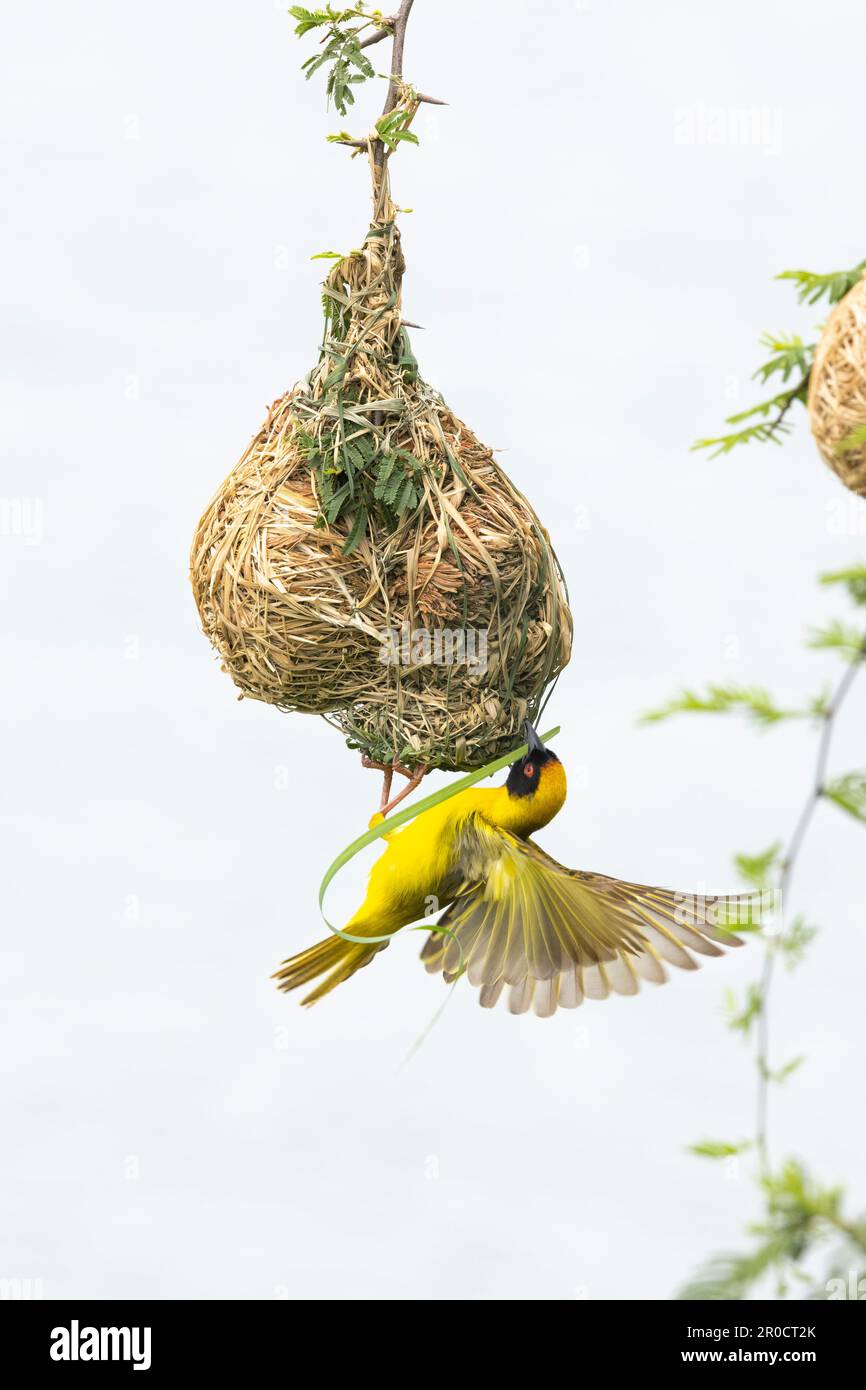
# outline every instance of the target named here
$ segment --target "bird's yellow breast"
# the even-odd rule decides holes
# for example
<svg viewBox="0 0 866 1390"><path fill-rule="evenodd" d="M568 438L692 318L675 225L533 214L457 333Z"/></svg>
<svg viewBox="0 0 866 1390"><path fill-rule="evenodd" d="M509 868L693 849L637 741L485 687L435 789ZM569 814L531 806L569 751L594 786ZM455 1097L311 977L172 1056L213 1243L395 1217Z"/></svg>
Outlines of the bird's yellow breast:
<svg viewBox="0 0 866 1390"><path fill-rule="evenodd" d="M433 901L452 867L457 822L469 812L455 805L463 799L458 796L425 812L389 837L387 848L371 870L364 910L386 915L392 912L407 921L438 911L438 903Z"/></svg>
<svg viewBox="0 0 866 1390"><path fill-rule="evenodd" d="M383 922L387 919L410 921L437 911L440 890L453 874L460 822L477 813L494 826L524 838L548 823L560 809L566 797L566 778L561 763L552 760L541 768L538 785L532 796L512 796L506 787L469 789L424 812L389 838L387 849L373 867L363 908L364 915L371 914Z"/></svg>

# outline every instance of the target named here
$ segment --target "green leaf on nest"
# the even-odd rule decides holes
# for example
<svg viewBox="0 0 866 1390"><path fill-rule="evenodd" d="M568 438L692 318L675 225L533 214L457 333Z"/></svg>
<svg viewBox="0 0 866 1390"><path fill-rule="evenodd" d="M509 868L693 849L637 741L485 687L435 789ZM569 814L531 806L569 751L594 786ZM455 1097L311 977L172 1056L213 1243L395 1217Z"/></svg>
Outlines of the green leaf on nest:
<svg viewBox="0 0 866 1390"><path fill-rule="evenodd" d="M848 433L836 446L836 454L843 454L859 448L866 444L866 423L857 426Z"/></svg>
<svg viewBox="0 0 866 1390"><path fill-rule="evenodd" d="M344 556L349 556L355 551L363 539L367 529L368 515L366 507L361 506L356 513L348 536L341 551Z"/></svg>

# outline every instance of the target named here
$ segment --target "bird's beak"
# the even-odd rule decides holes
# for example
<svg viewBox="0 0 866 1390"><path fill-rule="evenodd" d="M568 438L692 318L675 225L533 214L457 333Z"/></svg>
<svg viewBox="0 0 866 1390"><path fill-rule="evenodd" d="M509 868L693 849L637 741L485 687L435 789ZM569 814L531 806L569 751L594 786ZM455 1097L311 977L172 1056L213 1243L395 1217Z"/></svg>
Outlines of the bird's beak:
<svg viewBox="0 0 866 1390"><path fill-rule="evenodd" d="M544 753L546 750L533 725L527 720L524 727L526 739L528 747L528 754Z"/></svg>

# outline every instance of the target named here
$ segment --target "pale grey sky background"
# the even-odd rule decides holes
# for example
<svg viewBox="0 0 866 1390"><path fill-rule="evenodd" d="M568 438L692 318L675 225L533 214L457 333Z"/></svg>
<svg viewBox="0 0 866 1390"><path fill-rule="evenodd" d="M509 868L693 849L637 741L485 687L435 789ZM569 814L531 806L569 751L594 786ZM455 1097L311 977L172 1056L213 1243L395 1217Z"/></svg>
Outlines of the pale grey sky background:
<svg viewBox="0 0 866 1390"><path fill-rule="evenodd" d="M46 1296L479 1298L664 1297L710 1251L735 1246L757 1206L745 1163L738 1180L683 1153L690 1140L748 1135L753 1115L752 1063L721 1021L722 994L755 976L756 945L657 990L541 1020L482 1010L463 986L410 1066L398 1064L442 999L442 981L424 974L412 934L309 1014L267 979L280 959L322 935L315 894L326 863L366 825L379 785L324 723L236 699L199 629L185 571L195 521L276 397L312 365L320 331L317 251L357 245L367 221L367 170L323 138L346 122L325 112L321 83L305 83L285 6L266 3L43 4L4 10L2 497L30 500L32 527L1 536L4 904L0 961L3 1139L0 1160L0 1275L42 1279ZM751 396L760 330L812 329L824 311L803 309L773 275L789 265L831 269L863 258L862 103L848 56L862 47L864 18L846 3L506 3L417 0L407 40L406 75L451 104L420 115L421 149L402 149L392 168L408 263L404 301L424 373L502 460L550 528L571 587L576 654L549 708L573 792L542 843L567 863L686 889L735 887L729 856L788 835L809 781L814 733L798 726L760 736L712 719L639 731L634 716L687 682L758 681L792 702L838 676L834 660L801 649L802 627L844 609L813 577L866 554L866 514L820 463L801 412L790 443L708 463L688 446ZM807 1051L809 1063L773 1101L773 1141L866 1204L862 1079L863 831L825 807L806 846L793 905L823 926L803 971L780 977L773 1018L775 1059ZM833 770L863 766L864 690L857 692L840 726ZM328 900L337 921L362 892L363 867L351 866ZM381 94L365 91L354 126L363 132ZM738 112L759 112L753 142L739 140Z"/></svg>

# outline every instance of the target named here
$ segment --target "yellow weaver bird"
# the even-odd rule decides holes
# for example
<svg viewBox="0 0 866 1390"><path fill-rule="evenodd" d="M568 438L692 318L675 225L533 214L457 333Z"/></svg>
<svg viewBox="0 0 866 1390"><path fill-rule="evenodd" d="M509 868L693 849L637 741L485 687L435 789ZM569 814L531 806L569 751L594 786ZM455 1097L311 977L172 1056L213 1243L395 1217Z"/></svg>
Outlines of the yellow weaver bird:
<svg viewBox="0 0 866 1390"><path fill-rule="evenodd" d="M447 907L420 952L427 969L452 982L465 970L471 984L480 987L480 1003L489 1009L506 990L509 1011L548 1017L559 1007L574 1008L585 998L604 999L611 993L636 995L641 980L664 983L667 963L692 971L698 967L691 953L719 957L720 947L744 944L729 929L730 924L756 925L757 894L709 898L621 881L604 875L564 868L528 837L551 821L566 800L566 776L562 764L527 724L527 754L511 766L506 783L498 788L470 788L427 810L387 837L387 848L372 868L365 900L344 929L355 937L390 935L430 913ZM301 1002L309 1006L370 962L388 942L353 943L334 935L285 962L274 977L287 992L323 977Z"/></svg>

